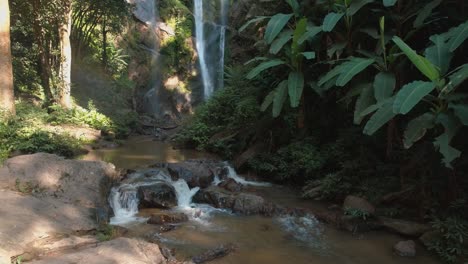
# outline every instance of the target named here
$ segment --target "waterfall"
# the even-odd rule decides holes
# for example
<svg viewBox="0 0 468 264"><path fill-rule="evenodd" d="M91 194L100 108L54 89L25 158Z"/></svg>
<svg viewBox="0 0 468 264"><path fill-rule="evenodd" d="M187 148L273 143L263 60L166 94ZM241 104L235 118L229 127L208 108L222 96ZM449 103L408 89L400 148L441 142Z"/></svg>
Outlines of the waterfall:
<svg viewBox="0 0 468 264"><path fill-rule="evenodd" d="M179 180L177 181L172 183L173 187L175 188L178 202L178 207L182 209L185 209L190 208L193 196L198 192L200 188L196 187L192 189L190 189L186 181L184 180Z"/></svg>
<svg viewBox="0 0 468 264"><path fill-rule="evenodd" d="M212 7L213 2L201 0L194 0L194 11L196 34L196 46L198 54L200 68L203 85L204 95L204 99L206 100L211 97L215 89L221 89L224 85L224 76L225 50L226 34L229 0L219 0L219 7Z"/></svg>

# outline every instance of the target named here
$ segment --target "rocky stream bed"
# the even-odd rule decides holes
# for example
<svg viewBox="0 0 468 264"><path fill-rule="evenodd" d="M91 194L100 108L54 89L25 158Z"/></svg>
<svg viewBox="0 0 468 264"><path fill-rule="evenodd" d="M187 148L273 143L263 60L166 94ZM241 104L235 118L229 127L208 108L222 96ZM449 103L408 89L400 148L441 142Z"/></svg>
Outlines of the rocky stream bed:
<svg viewBox="0 0 468 264"><path fill-rule="evenodd" d="M367 220L346 215L342 208L355 208L373 215L375 207L361 198L350 196L345 200L343 206L318 205L300 200L297 194L285 187L263 183L241 177L226 162L205 159L187 160L197 155L168 155L177 158L166 163L168 157L150 159L147 152L142 155L148 167L139 162L137 170L117 170L113 164L100 161L69 160L53 155L41 153L10 158L0 170L0 264L20 262L37 263L283 263L377 263L438 263L426 253L417 237L427 236L428 227L424 225L395 219L372 217ZM109 223L114 226L109 237L102 239L102 230L109 227ZM119 151L127 151L128 147L123 146Z"/></svg>

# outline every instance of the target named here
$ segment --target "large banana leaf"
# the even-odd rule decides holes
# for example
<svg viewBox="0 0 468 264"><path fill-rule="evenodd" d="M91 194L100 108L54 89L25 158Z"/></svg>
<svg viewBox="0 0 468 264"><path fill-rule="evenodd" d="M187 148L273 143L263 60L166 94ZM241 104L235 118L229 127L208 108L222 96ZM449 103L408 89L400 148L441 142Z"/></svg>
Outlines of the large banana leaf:
<svg viewBox="0 0 468 264"><path fill-rule="evenodd" d="M298 107L300 103L300 101L304 86L304 77L302 72L292 72L289 74L288 83L288 88L291 106L294 107Z"/></svg>
<svg viewBox="0 0 468 264"><path fill-rule="evenodd" d="M401 49L414 65L427 77L432 81L438 80L440 77L440 73L434 65L425 58L419 55L412 49L401 39L400 38L395 36L393 40L397 46Z"/></svg>
<svg viewBox="0 0 468 264"><path fill-rule="evenodd" d="M285 64L285 62L279 59L272 59L274 60L267 61L262 63L253 69L247 74L247 78L250 79L252 79L259 75L262 72L267 69L275 67L281 65Z"/></svg>
<svg viewBox="0 0 468 264"><path fill-rule="evenodd" d="M417 141L421 139L426 134L427 130L433 128L435 124L435 122L434 124L435 118L434 114L430 113L426 113L409 122L407 127L404 133L404 146L407 150L408 149Z"/></svg>
<svg viewBox="0 0 468 264"><path fill-rule="evenodd" d="M266 111L266 110L273 102L273 101L275 94L275 90L273 90L266 96L262 104L260 109L262 112Z"/></svg>
<svg viewBox="0 0 468 264"><path fill-rule="evenodd" d="M273 41L285 27L293 15L294 14L284 14L280 13L273 16L268 23L265 33L264 40L270 45Z"/></svg>
<svg viewBox="0 0 468 264"><path fill-rule="evenodd" d="M288 31L283 31L279 36L272 44L270 48L270 53L273 54L277 54L284 46L287 43L293 38L293 32L290 30L286 30Z"/></svg>
<svg viewBox="0 0 468 264"><path fill-rule="evenodd" d="M340 65L341 72L337 80L336 85L339 86L344 86L355 76L364 70L373 63L376 62L372 59L368 59L352 57L350 60Z"/></svg>
<svg viewBox="0 0 468 264"><path fill-rule="evenodd" d="M434 90L436 86L436 84L432 82L415 81L404 86L402 88L397 94L394 103L393 110L395 114L406 114L413 109L413 107L417 105L423 98Z"/></svg>
<svg viewBox="0 0 468 264"><path fill-rule="evenodd" d="M442 0L434 0L425 5L422 9L418 11L417 16L413 24L414 28L418 28L423 25L425 20L431 16L432 12L435 8L441 4Z"/></svg>
<svg viewBox="0 0 468 264"><path fill-rule="evenodd" d="M374 85L374 93L375 97L379 102L388 98L392 96L395 88L396 83L396 79L394 74L389 72L379 72L381 73L377 74L374 80L373 87Z"/></svg>
<svg viewBox="0 0 468 264"><path fill-rule="evenodd" d="M297 17L300 15L300 6L297 0L286 0L286 1L291 7Z"/></svg>
<svg viewBox="0 0 468 264"><path fill-rule="evenodd" d="M344 15L344 13L336 13L332 12L328 14L327 14L325 18L323 23L322 28L324 32L330 32L334 29L336 25L341 19Z"/></svg>
<svg viewBox="0 0 468 264"><path fill-rule="evenodd" d="M361 93L356 101L354 113L354 124L358 125L359 124L361 123L364 118L361 114L363 110L364 110L375 103L375 99L373 93L372 84L370 83L366 83L364 84L360 84Z"/></svg>
<svg viewBox="0 0 468 264"><path fill-rule="evenodd" d="M449 45L445 42L445 38L441 35L435 35L430 37L430 40L435 44L425 49L425 57L433 64L438 67L442 75L448 72L453 54L449 49Z"/></svg>
<svg viewBox="0 0 468 264"><path fill-rule="evenodd" d="M273 117L278 117L280 114L287 97L288 84L288 80L283 80L278 86L275 90L275 95L273 99L273 110L272 108Z"/></svg>
<svg viewBox="0 0 468 264"><path fill-rule="evenodd" d="M451 29L448 34L450 38L448 43L450 51L453 52L468 38L468 19L467 21L463 23L457 27Z"/></svg>
<svg viewBox="0 0 468 264"><path fill-rule="evenodd" d="M449 80L450 80L448 88L448 92L452 91L455 88L459 85L463 83L464 81L468 79L468 64L463 64L459 69L449 76Z"/></svg>
<svg viewBox="0 0 468 264"><path fill-rule="evenodd" d="M449 107L451 110L452 108L455 114L459 119L463 125L468 126L468 105L463 104L450 104Z"/></svg>
<svg viewBox="0 0 468 264"><path fill-rule="evenodd" d="M382 106L369 120L366 125L364 129L364 133L368 135L372 135L384 125L396 116L396 115L393 111L393 100L389 100L384 104Z"/></svg>
<svg viewBox="0 0 468 264"><path fill-rule="evenodd" d="M312 26L314 27L309 27L304 35L303 34L301 38L299 38L298 43L300 45L304 43L306 41L313 38L315 36L319 33L322 32L322 27L318 27Z"/></svg>
<svg viewBox="0 0 468 264"><path fill-rule="evenodd" d="M450 143L450 139L449 134L445 133L440 136L436 138L435 137L434 146L440 149L439 150L439 151L443 156L444 157L442 161L444 162L445 166L449 168L453 168L451 164L451 162L461 156L461 151L458 150L449 145Z"/></svg>

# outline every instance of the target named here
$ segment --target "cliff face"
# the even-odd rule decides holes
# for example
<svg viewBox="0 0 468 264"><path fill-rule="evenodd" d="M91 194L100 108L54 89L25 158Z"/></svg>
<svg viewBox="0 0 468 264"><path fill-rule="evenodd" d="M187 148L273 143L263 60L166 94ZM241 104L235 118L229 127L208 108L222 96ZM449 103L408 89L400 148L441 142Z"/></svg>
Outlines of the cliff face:
<svg viewBox="0 0 468 264"><path fill-rule="evenodd" d="M132 58L129 67L129 76L136 84L134 97L137 111L142 114L146 114L158 119L176 121L184 114L192 113L192 93L190 87L192 83L192 74L195 70L196 60L196 53L192 38L192 32L193 24L190 18L190 9L180 1L176 0L167 2L162 1L126 0L134 6L134 20L131 24L122 43Z"/></svg>

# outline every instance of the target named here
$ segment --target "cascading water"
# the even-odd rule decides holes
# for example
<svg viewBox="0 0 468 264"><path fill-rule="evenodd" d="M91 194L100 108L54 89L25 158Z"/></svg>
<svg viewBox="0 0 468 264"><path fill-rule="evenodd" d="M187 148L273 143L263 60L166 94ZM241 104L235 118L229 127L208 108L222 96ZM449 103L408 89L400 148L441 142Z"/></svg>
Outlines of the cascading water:
<svg viewBox="0 0 468 264"><path fill-rule="evenodd" d="M152 185L158 182L164 182L173 186L177 197L177 206L176 210L182 210L195 220L202 220L198 222L206 223L205 220L209 217L211 213L218 210L207 205L192 204L192 197L199 191L200 187L190 188L186 181L181 179L173 181L166 171L156 169L148 171L137 172L130 175L120 186L112 188L109 198L109 202L115 216L111 218L110 223L116 225L123 225L133 223L143 222L147 220L146 218L137 217L139 201L137 193L139 187ZM271 186L267 183L248 181L238 175L233 168L226 163L224 168L228 170L227 177L232 179L244 185L259 186ZM221 180L216 176L212 184L215 185L219 184Z"/></svg>
<svg viewBox="0 0 468 264"><path fill-rule="evenodd" d="M215 89L215 83L218 89L222 88L224 84L224 64L225 50L226 34L229 0L219 0L219 5L215 5L213 1L195 0L194 3L194 11L196 34L196 46L198 54L200 69L204 91L204 98L205 100L211 97Z"/></svg>

